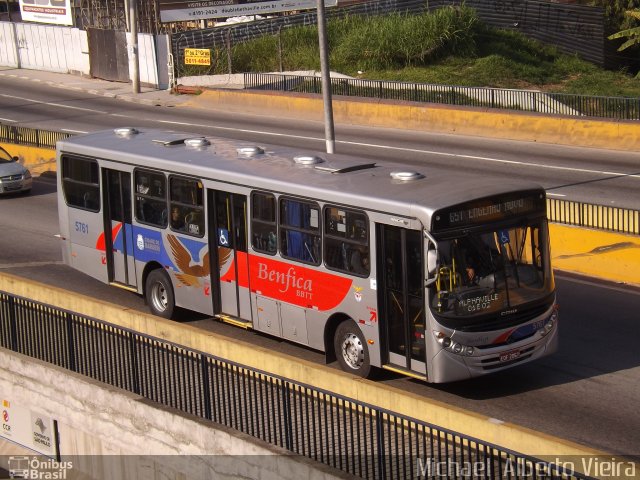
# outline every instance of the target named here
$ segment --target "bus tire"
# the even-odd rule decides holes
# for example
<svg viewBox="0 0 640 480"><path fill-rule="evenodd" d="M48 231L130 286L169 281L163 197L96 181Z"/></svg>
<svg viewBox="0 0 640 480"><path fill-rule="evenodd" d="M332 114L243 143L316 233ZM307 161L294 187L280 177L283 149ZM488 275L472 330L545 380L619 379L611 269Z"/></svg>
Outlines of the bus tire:
<svg viewBox="0 0 640 480"><path fill-rule="evenodd" d="M175 308L175 298L171 281L167 273L163 270L159 268L150 272L146 280L145 287L145 299L150 309L153 314L168 319L172 318Z"/></svg>
<svg viewBox="0 0 640 480"><path fill-rule="evenodd" d="M367 343L360 329L353 320L346 320L339 324L334 336L334 351L338 362L342 370L366 378L370 377L372 373Z"/></svg>

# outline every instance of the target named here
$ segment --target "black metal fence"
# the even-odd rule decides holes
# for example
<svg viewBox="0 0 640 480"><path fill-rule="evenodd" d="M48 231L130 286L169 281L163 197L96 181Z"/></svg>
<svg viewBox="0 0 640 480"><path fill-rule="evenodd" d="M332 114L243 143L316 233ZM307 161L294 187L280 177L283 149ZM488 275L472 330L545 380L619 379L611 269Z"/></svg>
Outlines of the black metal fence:
<svg viewBox="0 0 640 480"><path fill-rule="evenodd" d="M482 479L511 478L579 479L587 477L559 466L374 406L173 344L91 318L0 291L0 346L56 365L137 394L156 402L228 427L361 478L381 479L412 478L464 478L463 472L474 472L467 478Z"/></svg>
<svg viewBox="0 0 640 480"><path fill-rule="evenodd" d="M452 86L403 82L331 77L331 95L360 97L399 101L425 102L460 106L483 107L510 110L530 111L555 115L580 116L626 120L640 120L640 98L587 96L522 90L476 87ZM297 92L316 94L322 93L321 78L316 76L252 73L244 73L244 89Z"/></svg>
<svg viewBox="0 0 640 480"><path fill-rule="evenodd" d="M547 213L548 217L551 222L610 231L615 232L629 234L640 235L640 210L591 204L552 198L547 198Z"/></svg>
<svg viewBox="0 0 640 480"><path fill-rule="evenodd" d="M73 134L56 131L50 131L25 127L11 125L7 125L0 123L0 141L22 145L46 148L55 148L58 140L68 138Z"/></svg>

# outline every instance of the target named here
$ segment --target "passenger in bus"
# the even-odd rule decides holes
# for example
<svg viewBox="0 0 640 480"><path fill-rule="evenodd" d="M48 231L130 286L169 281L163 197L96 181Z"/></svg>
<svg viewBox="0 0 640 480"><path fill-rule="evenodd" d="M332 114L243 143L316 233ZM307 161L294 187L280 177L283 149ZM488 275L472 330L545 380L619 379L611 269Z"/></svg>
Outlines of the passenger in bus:
<svg viewBox="0 0 640 480"><path fill-rule="evenodd" d="M351 271L358 275L369 275L369 256L367 251L363 251L359 248L353 248L350 261L351 265Z"/></svg>
<svg viewBox="0 0 640 480"><path fill-rule="evenodd" d="M473 286L478 285L482 278L486 277L492 273L495 267L492 266L494 262L493 257L498 254L492 255L488 245L478 236L469 235L454 241L455 251L455 257L460 268L462 284L468 286Z"/></svg>
<svg viewBox="0 0 640 480"><path fill-rule="evenodd" d="M184 217L179 207L173 206L171 213L171 228L175 230L184 230L185 225L184 221Z"/></svg>
<svg viewBox="0 0 640 480"><path fill-rule="evenodd" d="M150 187L149 186L147 177L142 177L140 178L140 182L137 186L136 188L138 193L144 194L148 194L149 192Z"/></svg>

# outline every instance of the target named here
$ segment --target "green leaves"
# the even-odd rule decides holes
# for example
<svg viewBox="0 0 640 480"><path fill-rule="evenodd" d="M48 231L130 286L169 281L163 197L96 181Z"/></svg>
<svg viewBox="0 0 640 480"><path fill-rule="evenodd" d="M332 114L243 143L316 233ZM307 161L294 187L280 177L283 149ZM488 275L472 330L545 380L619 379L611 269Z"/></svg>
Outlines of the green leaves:
<svg viewBox="0 0 640 480"><path fill-rule="evenodd" d="M627 41L621 45L618 49L619 52L635 45L640 45L640 26L636 27L628 28L609 36L608 39L612 40L622 38L627 38ZM626 16L630 17L636 20L640 20L640 9L625 12Z"/></svg>

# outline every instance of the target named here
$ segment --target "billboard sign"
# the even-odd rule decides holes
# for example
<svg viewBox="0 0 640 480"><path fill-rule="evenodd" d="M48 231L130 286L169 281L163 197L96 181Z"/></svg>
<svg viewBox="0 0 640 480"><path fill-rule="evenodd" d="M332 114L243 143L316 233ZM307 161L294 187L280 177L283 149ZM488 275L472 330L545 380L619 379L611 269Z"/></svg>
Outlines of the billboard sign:
<svg viewBox="0 0 640 480"><path fill-rule="evenodd" d="M21 15L23 21L62 25L73 25L73 21L71 9L70 0L19 0Z"/></svg>
<svg viewBox="0 0 640 480"><path fill-rule="evenodd" d="M317 0L203 0L199 1L179 0L158 0L161 22L169 22L198 20L214 18L226 18L238 16L266 14L278 12L313 9L317 7ZM337 6L337 0L324 0L325 6Z"/></svg>

